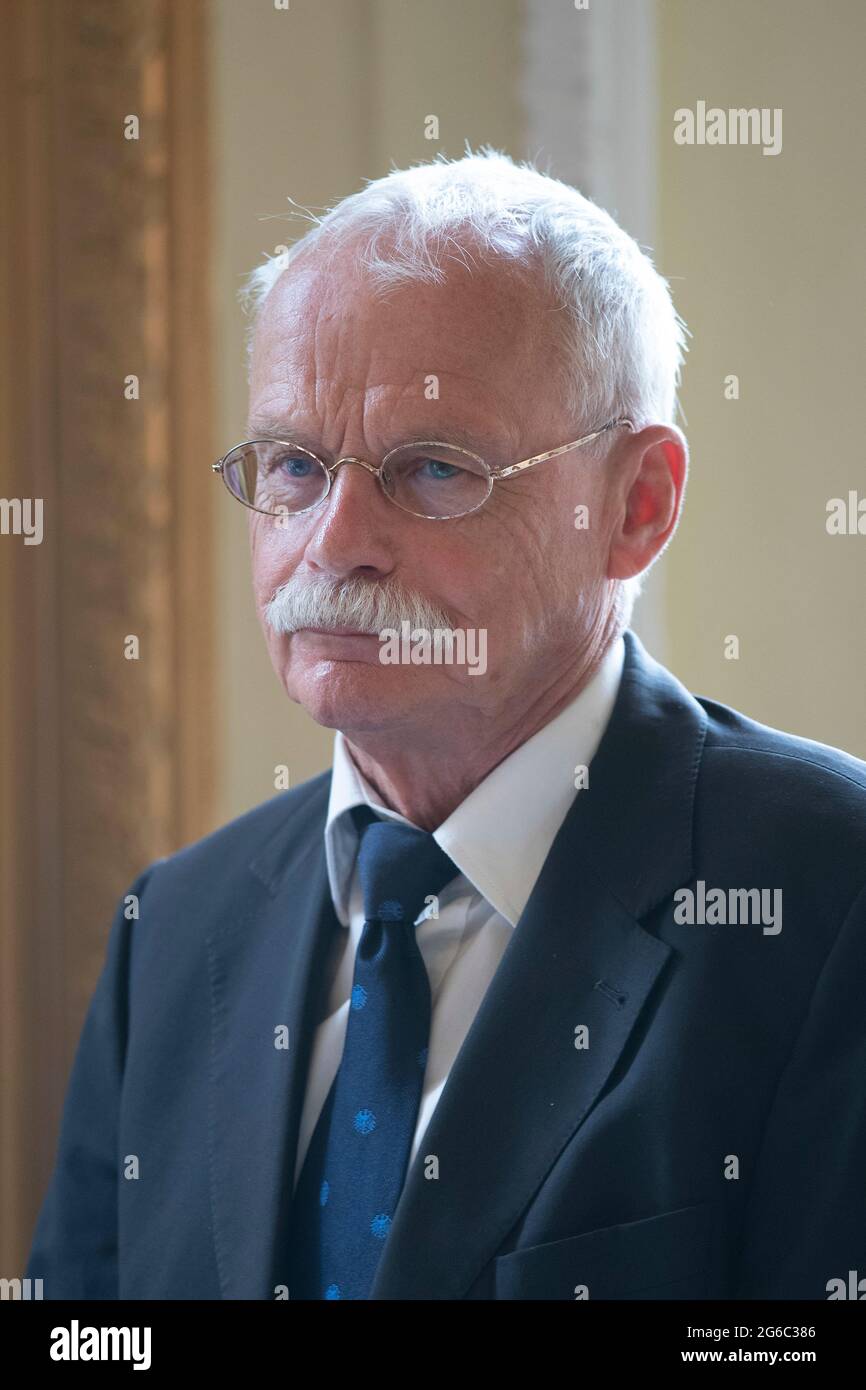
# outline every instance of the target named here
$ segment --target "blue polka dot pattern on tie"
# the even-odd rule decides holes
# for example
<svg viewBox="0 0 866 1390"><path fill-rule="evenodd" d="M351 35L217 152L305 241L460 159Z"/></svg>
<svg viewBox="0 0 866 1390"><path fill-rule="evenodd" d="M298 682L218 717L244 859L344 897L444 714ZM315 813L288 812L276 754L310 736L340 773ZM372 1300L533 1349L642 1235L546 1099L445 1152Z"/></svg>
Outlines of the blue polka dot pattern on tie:
<svg viewBox="0 0 866 1390"><path fill-rule="evenodd" d="M398 922L403 920L404 912L402 904L398 901L394 900L385 900L379 904L377 913L375 915L383 922Z"/></svg>
<svg viewBox="0 0 866 1390"><path fill-rule="evenodd" d="M393 1226L408 1167L424 1084L430 1022L430 986L413 927L429 896L437 894L459 871L431 834L401 822L377 820L367 807L352 813L361 836L356 866L363 893L365 924L357 947L342 1059L312 1135L291 1206L286 1283L293 1299L367 1299Z"/></svg>

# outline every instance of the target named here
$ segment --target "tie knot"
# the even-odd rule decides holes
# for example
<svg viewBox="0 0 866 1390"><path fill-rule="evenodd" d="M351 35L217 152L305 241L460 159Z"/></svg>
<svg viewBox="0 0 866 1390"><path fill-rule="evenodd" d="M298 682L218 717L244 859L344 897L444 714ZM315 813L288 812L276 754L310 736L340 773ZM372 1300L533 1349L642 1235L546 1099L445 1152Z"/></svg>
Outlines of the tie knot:
<svg viewBox="0 0 866 1390"><path fill-rule="evenodd" d="M431 833L395 822L374 820L369 822L369 812L360 830L361 838L358 856L358 867L363 894L365 919L386 922L405 922L412 927L428 896L435 896L460 871L438 844ZM363 818L355 816L356 824Z"/></svg>

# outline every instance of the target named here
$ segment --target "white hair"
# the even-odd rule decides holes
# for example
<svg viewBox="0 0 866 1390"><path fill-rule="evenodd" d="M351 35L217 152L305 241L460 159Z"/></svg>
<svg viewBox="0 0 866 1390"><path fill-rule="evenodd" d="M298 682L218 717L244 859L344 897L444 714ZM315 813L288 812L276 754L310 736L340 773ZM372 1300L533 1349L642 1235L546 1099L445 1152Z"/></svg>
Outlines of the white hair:
<svg viewBox="0 0 866 1390"><path fill-rule="evenodd" d="M256 324L264 302L277 280L297 257L314 249L326 258L353 242L356 266L380 292L410 282L442 283L448 259L472 266L473 252L510 261L529 275L540 272L545 287L561 311L551 364L556 385L568 414L587 432L614 417L627 416L638 430L648 424L675 423L682 364L688 330L673 306L667 281L657 271L649 257L609 214L569 185L486 145L473 154L467 143L467 154L453 161L440 154L434 160L372 180L319 217L308 210L288 213L313 221L311 230L249 273L238 295L250 318L246 346L249 372ZM642 576L622 581L622 615L627 626ZM600 451L610 446L609 434L591 447Z"/></svg>

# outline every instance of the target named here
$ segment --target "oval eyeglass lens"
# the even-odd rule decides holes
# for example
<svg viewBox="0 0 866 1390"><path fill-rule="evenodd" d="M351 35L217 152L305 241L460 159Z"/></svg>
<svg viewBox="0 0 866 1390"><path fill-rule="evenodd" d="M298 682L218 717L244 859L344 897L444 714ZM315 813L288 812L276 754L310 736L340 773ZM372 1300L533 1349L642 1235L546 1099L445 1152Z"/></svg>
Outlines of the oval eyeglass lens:
<svg viewBox="0 0 866 1390"><path fill-rule="evenodd" d="M486 500L492 485L489 472L481 459L455 446L443 445L406 445L397 449L387 458L383 471L384 488L398 506L417 515L433 518L443 518L461 515L476 509Z"/></svg>
<svg viewBox="0 0 866 1390"><path fill-rule="evenodd" d="M314 505L326 495L328 483L326 470L316 458L299 447L272 441L257 441L238 447L227 459L224 470L229 487L241 501L259 510L273 512L284 510L290 512L302 511Z"/></svg>

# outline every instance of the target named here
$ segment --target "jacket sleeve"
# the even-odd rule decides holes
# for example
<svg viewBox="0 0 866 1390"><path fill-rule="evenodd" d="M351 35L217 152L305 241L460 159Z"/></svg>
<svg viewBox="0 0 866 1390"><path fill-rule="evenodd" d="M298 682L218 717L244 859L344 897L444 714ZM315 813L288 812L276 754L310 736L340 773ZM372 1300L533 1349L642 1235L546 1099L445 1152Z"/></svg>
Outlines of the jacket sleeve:
<svg viewBox="0 0 866 1390"><path fill-rule="evenodd" d="M803 1025L778 1086L759 1151L745 1214L741 1254L731 1297L749 1299L821 1299L852 1296L840 1288L866 1276L866 936L866 887L855 897L817 981Z"/></svg>
<svg viewBox="0 0 866 1390"><path fill-rule="evenodd" d="M133 894L140 902L152 865L141 874L118 905L110 931L103 966L92 997L77 1046L64 1103L54 1170L37 1219L25 1277L42 1279L44 1299L118 1299L118 1245L117 1226L119 1169L118 1120L126 1048L129 979L135 932L140 920L128 915L127 899Z"/></svg>

